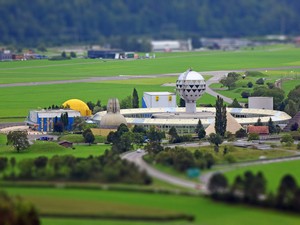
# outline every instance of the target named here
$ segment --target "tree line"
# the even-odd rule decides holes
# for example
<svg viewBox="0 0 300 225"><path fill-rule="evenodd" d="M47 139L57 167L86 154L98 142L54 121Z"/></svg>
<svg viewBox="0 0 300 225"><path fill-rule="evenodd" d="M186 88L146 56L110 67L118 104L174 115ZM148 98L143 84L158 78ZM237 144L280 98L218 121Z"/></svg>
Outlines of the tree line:
<svg viewBox="0 0 300 225"><path fill-rule="evenodd" d="M250 1L244 0L237 1L233 0L224 1L196 0L183 1L179 0L169 0L154 2L150 0L146 0L139 2L132 0L122 0L100 1L93 0L79 1L57 0L48 1L40 0L35 0L33 5L31 0L1 0L0 5L0 44L6 44L32 46L54 45L83 43L87 44L96 43L113 47L130 48L130 50L141 50L145 48L144 40L148 38L162 39L196 37L202 36L209 37L235 37L252 36L252 37L269 34L296 34L300 29L300 16L298 12L300 4L297 0L284 1L278 0L254 0Z"/></svg>
<svg viewBox="0 0 300 225"><path fill-rule="evenodd" d="M24 159L16 163L16 160L9 160L5 157L0 157L0 172L3 172L3 180L23 180L56 181L91 181L105 183L114 183L118 182L132 184L149 184L153 181L145 171L140 171L136 165L126 160L122 160L119 156L112 151L105 150L104 155L96 157L91 156L87 158L77 158L71 155L60 156L56 155L50 158L44 156L40 156L36 158ZM11 172L8 171L9 167Z"/></svg>
<svg viewBox="0 0 300 225"><path fill-rule="evenodd" d="M211 197L215 200L223 201L231 203L241 203L255 205L263 207L275 208L276 209L296 212L300 212L300 188L297 184L296 180L293 176L288 174L284 176L281 180L278 188L275 193L267 192L267 182L262 172L259 172L255 174L250 171L246 171L242 176L238 175L232 184L229 184L226 177L220 173L215 173L211 178L208 185L208 190Z"/></svg>

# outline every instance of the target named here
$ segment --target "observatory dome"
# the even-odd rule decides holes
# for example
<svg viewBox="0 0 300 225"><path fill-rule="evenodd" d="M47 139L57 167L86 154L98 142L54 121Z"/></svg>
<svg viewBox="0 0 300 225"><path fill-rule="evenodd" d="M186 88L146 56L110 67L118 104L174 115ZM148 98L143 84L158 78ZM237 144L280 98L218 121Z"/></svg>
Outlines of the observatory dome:
<svg viewBox="0 0 300 225"><path fill-rule="evenodd" d="M206 88L206 84L204 79L201 74L198 73L189 69L185 72L180 75L176 83L176 90L185 101L196 101L202 94L205 90Z"/></svg>
<svg viewBox="0 0 300 225"><path fill-rule="evenodd" d="M89 116L91 115L91 111L85 102L82 101L78 99L71 99L67 101L66 101L62 104L64 107L68 107L73 110L79 111L82 117L83 116Z"/></svg>
<svg viewBox="0 0 300 225"><path fill-rule="evenodd" d="M195 71L189 70L181 74L178 78L178 80L203 80L204 82L204 79L201 74Z"/></svg>
<svg viewBox="0 0 300 225"><path fill-rule="evenodd" d="M124 116L120 114L120 107L119 102L117 98L111 98L113 99L109 99L107 106L107 112L100 120L100 128L107 129L117 129L122 123L127 125L127 122Z"/></svg>

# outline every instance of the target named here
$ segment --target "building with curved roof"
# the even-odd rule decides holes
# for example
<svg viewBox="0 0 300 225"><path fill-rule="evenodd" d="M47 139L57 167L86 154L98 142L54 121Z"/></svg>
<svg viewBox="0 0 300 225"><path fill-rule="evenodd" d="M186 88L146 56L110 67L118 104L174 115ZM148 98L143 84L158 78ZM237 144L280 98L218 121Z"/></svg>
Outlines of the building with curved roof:
<svg viewBox="0 0 300 225"><path fill-rule="evenodd" d="M120 115L120 107L119 102L117 98L108 99L107 110L106 114L103 115L100 122L100 128L103 129L116 129L123 123L127 125L127 122L125 118L121 113Z"/></svg>
<svg viewBox="0 0 300 225"><path fill-rule="evenodd" d="M92 114L91 110L89 108L86 103L78 99L72 99L65 101L62 105L66 108L71 108L69 109L75 110L80 112L81 116L91 116Z"/></svg>

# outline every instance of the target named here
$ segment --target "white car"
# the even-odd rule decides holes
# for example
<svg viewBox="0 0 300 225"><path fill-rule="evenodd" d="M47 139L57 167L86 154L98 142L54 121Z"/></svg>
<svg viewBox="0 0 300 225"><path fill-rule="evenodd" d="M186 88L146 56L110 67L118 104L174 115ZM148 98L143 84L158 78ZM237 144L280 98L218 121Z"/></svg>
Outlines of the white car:
<svg viewBox="0 0 300 225"><path fill-rule="evenodd" d="M141 149L137 149L136 151L137 153L141 153L143 151Z"/></svg>

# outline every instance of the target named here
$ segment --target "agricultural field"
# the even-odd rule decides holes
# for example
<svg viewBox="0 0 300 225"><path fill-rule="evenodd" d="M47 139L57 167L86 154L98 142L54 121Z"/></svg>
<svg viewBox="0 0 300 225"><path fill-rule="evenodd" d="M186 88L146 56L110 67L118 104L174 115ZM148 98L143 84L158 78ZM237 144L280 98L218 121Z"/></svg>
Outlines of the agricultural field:
<svg viewBox="0 0 300 225"><path fill-rule="evenodd" d="M159 215L182 214L186 214L195 216L195 222L189 222L185 221L164 223L165 224L201 224L214 225L218 224L229 225L240 224L251 225L258 222L262 225L267 224L298 224L300 221L300 217L292 214L285 214L271 210L259 209L238 205L228 205L214 202L204 197L172 195L164 195L162 194L116 191L84 190L76 189L61 189L39 188L4 188L10 194L21 194L24 198L33 202L36 204L41 213L76 214L80 216L90 214L103 215L104 213L112 215L122 215L123 213L130 214L134 216L142 216L154 214ZM44 225L57 224L96 224L96 220L65 219L43 218L42 220ZM104 220L100 224L126 224L126 221ZM130 222L130 224L157 224L157 222Z"/></svg>
<svg viewBox="0 0 300 225"><path fill-rule="evenodd" d="M229 182L233 182L235 177L238 175L243 175L245 171L251 171L255 173L262 171L267 181L267 188L268 190L273 192L277 191L277 189L279 185L281 179L284 175L289 174L293 175L296 180L297 180L299 186L300 180L300 164L299 160L293 160L295 161L281 162L267 164L263 164L250 166L237 168L232 168L234 169L225 173L226 176L229 180Z"/></svg>
<svg viewBox="0 0 300 225"><path fill-rule="evenodd" d="M76 98L86 101L91 101L95 102L99 99L103 105L106 105L108 98L115 97L122 99L132 94L133 87L137 89L140 99L144 91L174 91L174 86L161 86L164 84L176 82L177 75L191 67L197 71L233 70L245 68L249 68L291 66L300 66L300 61L295 61L300 55L300 50L288 45L275 45L277 46L260 47L256 49L247 49L233 52L221 51L190 52L172 53L157 53L155 59L126 60L106 60L76 59L60 61L38 60L32 61L0 62L0 83L13 83L81 79L95 77L103 77L125 75L134 75L161 74L172 73L176 76L168 77L162 77L139 79L122 80L100 81L95 80L85 83L48 84L40 85L9 87L0 87L0 122L23 121L30 109L35 109L47 107L53 104L60 105L65 101L69 99ZM240 94L245 88L242 82L239 87L232 91L218 91L226 96L233 97L237 97L239 101L246 102L241 98ZM215 98L205 93L198 103L207 104L214 104ZM282 74L268 71L270 80L273 80ZM293 68L293 76L300 70L294 69ZM291 72L285 72L290 75ZM291 89L293 85L289 85Z"/></svg>
<svg viewBox="0 0 300 225"><path fill-rule="evenodd" d="M53 104L56 105L60 105L68 99L77 98L85 102L90 101L95 102L99 99L102 105L106 105L109 98L116 97L120 100L132 94L133 88L136 88L138 92L140 100L141 100L144 91L168 91L173 92L175 88L174 86L161 86L166 83L176 83L176 77L167 77L169 78L146 79L142 79L123 81L112 81L89 83L59 84L33 86L11 87L0 88L0 117L24 117L20 120L23 122L30 109L47 108ZM215 98L205 93L199 102L204 103L208 103L215 100Z"/></svg>
<svg viewBox="0 0 300 225"><path fill-rule="evenodd" d="M6 62L0 64L0 77L1 83L34 82L40 81L61 80L80 79L90 77L108 76L129 75L166 74L167 73L180 73L191 67L197 71L231 70L236 69L261 68L287 66L296 66L300 65L300 61L294 60L300 57L299 49L286 45L288 46L267 47L251 50L249 49L237 51L213 51L195 52L173 53L163 53L157 54L155 59L130 60L126 61L104 60L78 59L59 61L51 61L47 60L33 61Z"/></svg>
<svg viewBox="0 0 300 225"><path fill-rule="evenodd" d="M90 145L92 146L84 145L74 145L74 149L66 148L59 145L55 142L41 141L37 141L27 149L23 151L17 152L13 148L12 146L3 146L0 151L0 157L9 157L7 158L15 157L17 161L27 158L35 158L41 156L51 157L55 155L72 155L76 157L83 157L85 158L91 155L98 156L104 154L106 149L110 149L110 145ZM1 138L0 140L0 147L1 145ZM3 136L1 134L0 138Z"/></svg>

